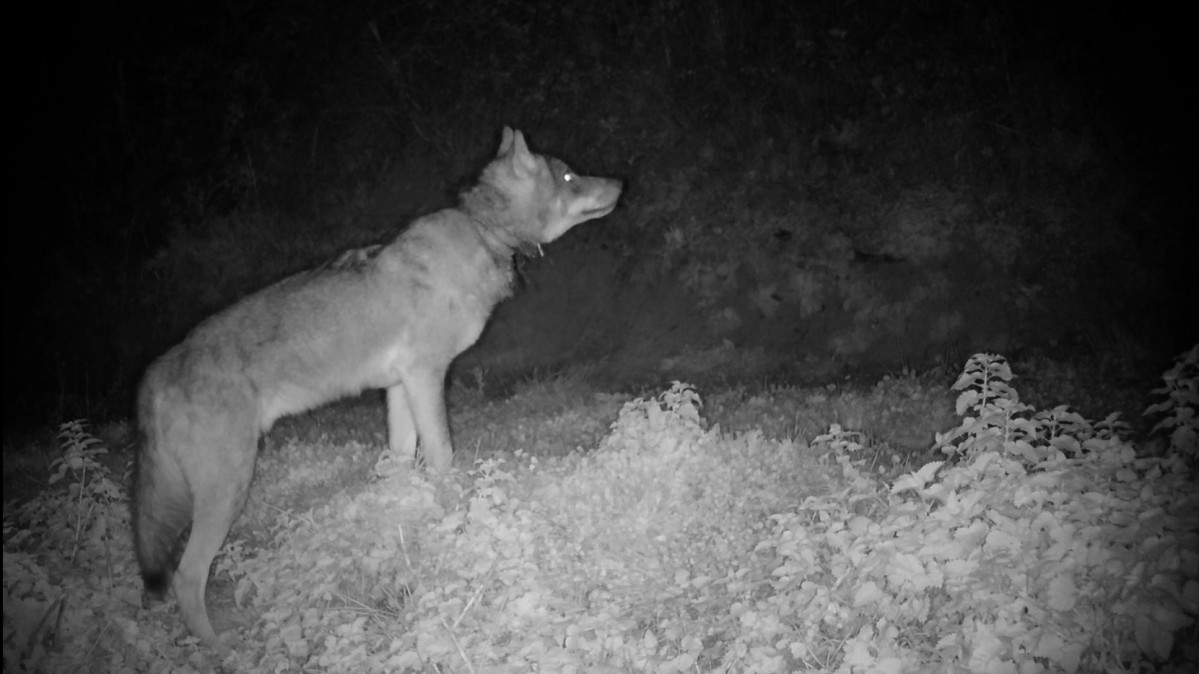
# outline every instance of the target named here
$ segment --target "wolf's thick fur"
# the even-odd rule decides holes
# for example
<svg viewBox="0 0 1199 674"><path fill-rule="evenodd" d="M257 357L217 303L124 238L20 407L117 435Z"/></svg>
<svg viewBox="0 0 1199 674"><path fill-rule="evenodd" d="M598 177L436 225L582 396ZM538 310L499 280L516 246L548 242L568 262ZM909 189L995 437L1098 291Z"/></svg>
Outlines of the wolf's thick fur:
<svg viewBox="0 0 1199 674"><path fill-rule="evenodd" d="M453 456L444 403L444 378L451 361L477 339L494 306L512 291L514 253L553 241L575 225L608 214L622 191L617 180L576 175L559 160L530 153L520 132L505 128L497 157L485 168L477 185L462 194L459 206L420 218L389 244L350 251L324 266L291 277L246 298L208 319L149 367L139 390L138 415L144 442L140 452L135 491L135 530L138 558L148 592L161 595L172 576L173 551L189 523L192 529L172 583L184 619L192 632L213 648L223 649L208 619L204 597L209 568L245 499L254 468L258 437L280 418L368 388L387 388L389 449L402 460L415 460L418 437L425 463L436 471L448 470Z"/></svg>

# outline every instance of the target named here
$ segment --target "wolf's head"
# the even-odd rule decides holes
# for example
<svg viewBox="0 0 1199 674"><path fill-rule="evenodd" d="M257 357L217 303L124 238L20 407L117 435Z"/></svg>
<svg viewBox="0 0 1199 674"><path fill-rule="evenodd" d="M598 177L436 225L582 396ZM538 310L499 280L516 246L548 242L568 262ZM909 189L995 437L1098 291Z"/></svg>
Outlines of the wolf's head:
<svg viewBox="0 0 1199 674"><path fill-rule="evenodd" d="M553 241L577 224L606 215L613 210L621 192L621 182L614 179L578 175L559 159L530 153L521 132L505 127L497 156L484 170L479 185L463 196L464 209L506 244L514 248L539 245Z"/></svg>

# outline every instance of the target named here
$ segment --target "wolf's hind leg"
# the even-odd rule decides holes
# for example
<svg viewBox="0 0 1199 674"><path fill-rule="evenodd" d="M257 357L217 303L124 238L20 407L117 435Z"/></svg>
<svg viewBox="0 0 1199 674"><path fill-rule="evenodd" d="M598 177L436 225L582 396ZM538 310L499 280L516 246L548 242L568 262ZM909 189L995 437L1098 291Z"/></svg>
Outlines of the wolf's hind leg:
<svg viewBox="0 0 1199 674"><path fill-rule="evenodd" d="M228 425L216 424L216 428L225 428L226 434L211 433L196 441L196 445L207 444L207 448L199 446L180 449L195 457L189 470L194 496L194 518L188 541L173 580L174 589L181 612L191 632L217 651L225 650L210 622L205 601L206 586L211 566L245 500L252 477L257 448L257 428L249 417L242 419L231 413L234 418Z"/></svg>

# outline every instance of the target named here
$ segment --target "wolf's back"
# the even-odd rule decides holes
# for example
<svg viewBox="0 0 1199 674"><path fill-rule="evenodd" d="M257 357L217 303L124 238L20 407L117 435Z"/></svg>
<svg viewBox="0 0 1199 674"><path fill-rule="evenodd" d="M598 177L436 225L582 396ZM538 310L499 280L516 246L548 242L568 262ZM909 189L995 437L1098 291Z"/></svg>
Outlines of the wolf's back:
<svg viewBox="0 0 1199 674"><path fill-rule="evenodd" d="M138 402L139 438L133 509L136 551L146 589L153 595L161 596L168 586L175 563L174 554L181 532L192 520L192 496L177 460L166 452L162 424L170 422L163 418L161 408L161 361L152 365L141 386Z"/></svg>

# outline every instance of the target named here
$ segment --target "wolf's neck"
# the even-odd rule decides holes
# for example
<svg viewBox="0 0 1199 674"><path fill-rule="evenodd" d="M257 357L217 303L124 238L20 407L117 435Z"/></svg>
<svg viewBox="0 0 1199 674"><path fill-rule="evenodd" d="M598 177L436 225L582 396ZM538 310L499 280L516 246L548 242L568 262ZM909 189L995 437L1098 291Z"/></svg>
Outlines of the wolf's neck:
<svg viewBox="0 0 1199 674"><path fill-rule="evenodd" d="M540 253L539 242L526 240L519 235L522 230L521 223L511 222L513 215L510 199L500 191L486 184L481 184L461 194L460 208L478 227L479 234L485 245L496 260L510 260L518 253L527 256L532 256Z"/></svg>

